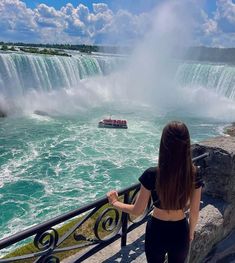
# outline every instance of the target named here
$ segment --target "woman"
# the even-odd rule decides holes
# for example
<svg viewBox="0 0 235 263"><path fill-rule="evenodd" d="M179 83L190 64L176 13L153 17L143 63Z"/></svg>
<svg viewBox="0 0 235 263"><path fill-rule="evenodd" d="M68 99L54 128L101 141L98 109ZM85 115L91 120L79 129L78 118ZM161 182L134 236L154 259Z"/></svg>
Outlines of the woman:
<svg viewBox="0 0 235 263"><path fill-rule="evenodd" d="M189 243L193 240L195 228L198 220L201 195L201 191L203 184L199 170L193 165L192 161L189 131L184 123L176 121L172 121L164 127L162 134L160 144L158 167L152 167L148 169L141 175L139 179L141 186L139 194L134 204L124 204L118 200L118 195L116 191L110 191L107 195L110 203L115 207L127 213L138 215L144 212L151 196L153 200L154 207L152 215L147 222L145 240L145 251L148 263L153 263L164 262L166 252L168 255L168 263L183 263L187 256L189 248ZM187 206L190 206L189 223L186 218L184 211Z"/></svg>

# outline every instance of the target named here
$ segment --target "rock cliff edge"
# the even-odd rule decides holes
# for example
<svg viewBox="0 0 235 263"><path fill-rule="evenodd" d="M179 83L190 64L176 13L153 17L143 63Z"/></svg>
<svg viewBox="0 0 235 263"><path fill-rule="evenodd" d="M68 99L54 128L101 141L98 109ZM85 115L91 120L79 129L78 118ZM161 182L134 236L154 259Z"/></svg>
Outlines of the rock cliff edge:
<svg viewBox="0 0 235 263"><path fill-rule="evenodd" d="M190 263L207 262L216 262L226 256L224 250L221 254L215 255L207 255L212 249L215 244L217 244L227 236L235 227L235 137L223 136L211 139L198 144L193 145L193 156L197 156L206 152L210 152L210 156L203 160L201 164L203 168L203 177L205 184L203 191L203 194L199 222L196 229L195 238L192 244L190 259ZM227 253L232 253L229 249Z"/></svg>

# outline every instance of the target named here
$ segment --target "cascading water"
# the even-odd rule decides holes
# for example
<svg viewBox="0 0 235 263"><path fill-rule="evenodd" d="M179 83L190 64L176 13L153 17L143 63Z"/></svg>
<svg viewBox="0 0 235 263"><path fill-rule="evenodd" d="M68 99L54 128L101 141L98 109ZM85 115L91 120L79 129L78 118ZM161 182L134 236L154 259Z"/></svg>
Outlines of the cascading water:
<svg viewBox="0 0 235 263"><path fill-rule="evenodd" d="M98 96L99 85L104 86L102 80L97 82L97 88L88 89L89 83L84 84L83 79L99 76L109 75L124 65L129 58L124 58L99 56L83 55L76 54L71 57L34 55L30 54L0 53L0 98L1 108L8 108L15 105L17 109L27 108L28 102L24 100L28 96L28 100L32 99L36 102L43 93L43 98L47 97L50 101L48 94L54 93L52 101L55 100L55 93L63 93L62 98L66 93L75 94L83 98L83 101L92 94L93 99ZM235 99L235 67L231 65L188 62L176 62L175 82L178 86L187 88L188 90L202 87L210 92L234 101ZM118 83L121 78L128 78L128 71L115 78L112 85L116 85L116 91L110 87L106 88L106 94L108 91L110 97L117 99L116 93L119 89L120 97L125 93L129 93L129 99L135 99L136 92L134 87L130 88L132 84ZM157 99L164 91L160 89L160 87L156 87L154 91ZM142 100L142 87L140 96ZM154 81L160 82L159 78ZM154 90L149 90L150 94ZM153 86L152 82L149 86ZM84 99L84 91L86 94Z"/></svg>
<svg viewBox="0 0 235 263"><path fill-rule="evenodd" d="M106 57L76 54L71 57L24 54L8 53L0 53L0 109L11 112L13 107L13 112L27 110L29 102L33 100L36 104L40 104L43 108L43 103L41 100L49 99L48 103L50 104L50 94L53 93L53 97L51 101L59 99L62 97L72 93L75 91L82 93L86 92L84 86L81 82L82 80L90 77L103 76L109 74L119 67L123 58L114 57Z"/></svg>
<svg viewBox="0 0 235 263"><path fill-rule="evenodd" d="M176 76L177 81L178 80L179 84L188 87L196 87L200 86L211 90L220 95L228 98L235 101L235 66L223 64L214 64L195 62L190 63L182 63L178 69Z"/></svg>
<svg viewBox="0 0 235 263"><path fill-rule="evenodd" d="M72 57L54 56L30 55L9 53L7 54L0 53L0 93L9 96L14 96L23 95L28 89L32 89L46 92L62 88L67 88L67 89L78 86L81 79L97 75L105 75L111 71L113 63L113 58L106 59L87 55L77 55Z"/></svg>

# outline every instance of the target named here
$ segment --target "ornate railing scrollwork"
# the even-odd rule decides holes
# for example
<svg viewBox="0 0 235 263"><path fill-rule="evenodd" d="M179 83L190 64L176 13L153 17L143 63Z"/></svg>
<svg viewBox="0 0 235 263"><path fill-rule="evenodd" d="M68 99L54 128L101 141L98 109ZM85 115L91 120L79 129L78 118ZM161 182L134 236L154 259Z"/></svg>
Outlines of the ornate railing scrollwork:
<svg viewBox="0 0 235 263"><path fill-rule="evenodd" d="M117 209L113 208L107 208L100 214L95 223L94 228L94 233L97 239L101 241L103 241L107 240L111 238L117 234L121 228L120 213ZM99 226L101 226L103 230L110 233L111 231L111 234L107 235L105 238L100 236L99 231ZM115 214L113 215L107 215L111 212Z"/></svg>
<svg viewBox="0 0 235 263"><path fill-rule="evenodd" d="M59 234L58 233L55 229L51 228L52 229L47 230L44 232L38 232L35 237L34 240L34 246L39 249L38 250L42 251L49 250L53 250L56 246L59 238Z"/></svg>

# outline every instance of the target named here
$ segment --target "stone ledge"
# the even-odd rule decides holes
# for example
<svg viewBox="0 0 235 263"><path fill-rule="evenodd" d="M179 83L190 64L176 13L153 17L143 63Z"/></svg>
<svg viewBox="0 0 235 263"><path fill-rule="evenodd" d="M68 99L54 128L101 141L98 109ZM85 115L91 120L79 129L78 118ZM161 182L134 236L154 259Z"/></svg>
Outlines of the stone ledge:
<svg viewBox="0 0 235 263"><path fill-rule="evenodd" d="M229 235L235 226L235 137L225 136L222 136L213 138L192 146L193 152L193 156L199 155L205 152L210 152L211 154L209 157L202 161L201 165L205 165L203 177L205 184L205 186L203 190L208 199L204 207L200 212L200 217L196 232L195 239L192 244L192 248L190 260L190 263L206 262L204 260L207 254L211 251L212 247Z"/></svg>
<svg viewBox="0 0 235 263"><path fill-rule="evenodd" d="M196 229L194 242L193 240L192 245L190 256L190 263L196 263L201 261L208 253L213 246L215 244L220 240L219 238L223 233L223 227L224 219L223 215L220 210L211 204L209 204L203 208L200 212L199 221Z"/></svg>
<svg viewBox="0 0 235 263"><path fill-rule="evenodd" d="M221 136L213 138L212 138L199 143L198 145L199 145L212 148L213 149L218 149L223 150L228 153L231 154L235 154L235 137L227 136Z"/></svg>
<svg viewBox="0 0 235 263"><path fill-rule="evenodd" d="M214 197L218 197L222 199L227 202L235 203L235 137L226 136L222 136L207 140L198 144L192 144L193 156L197 156L206 152L210 152L211 156L202 161L207 165L204 171L204 176L205 186L204 190L209 194Z"/></svg>

